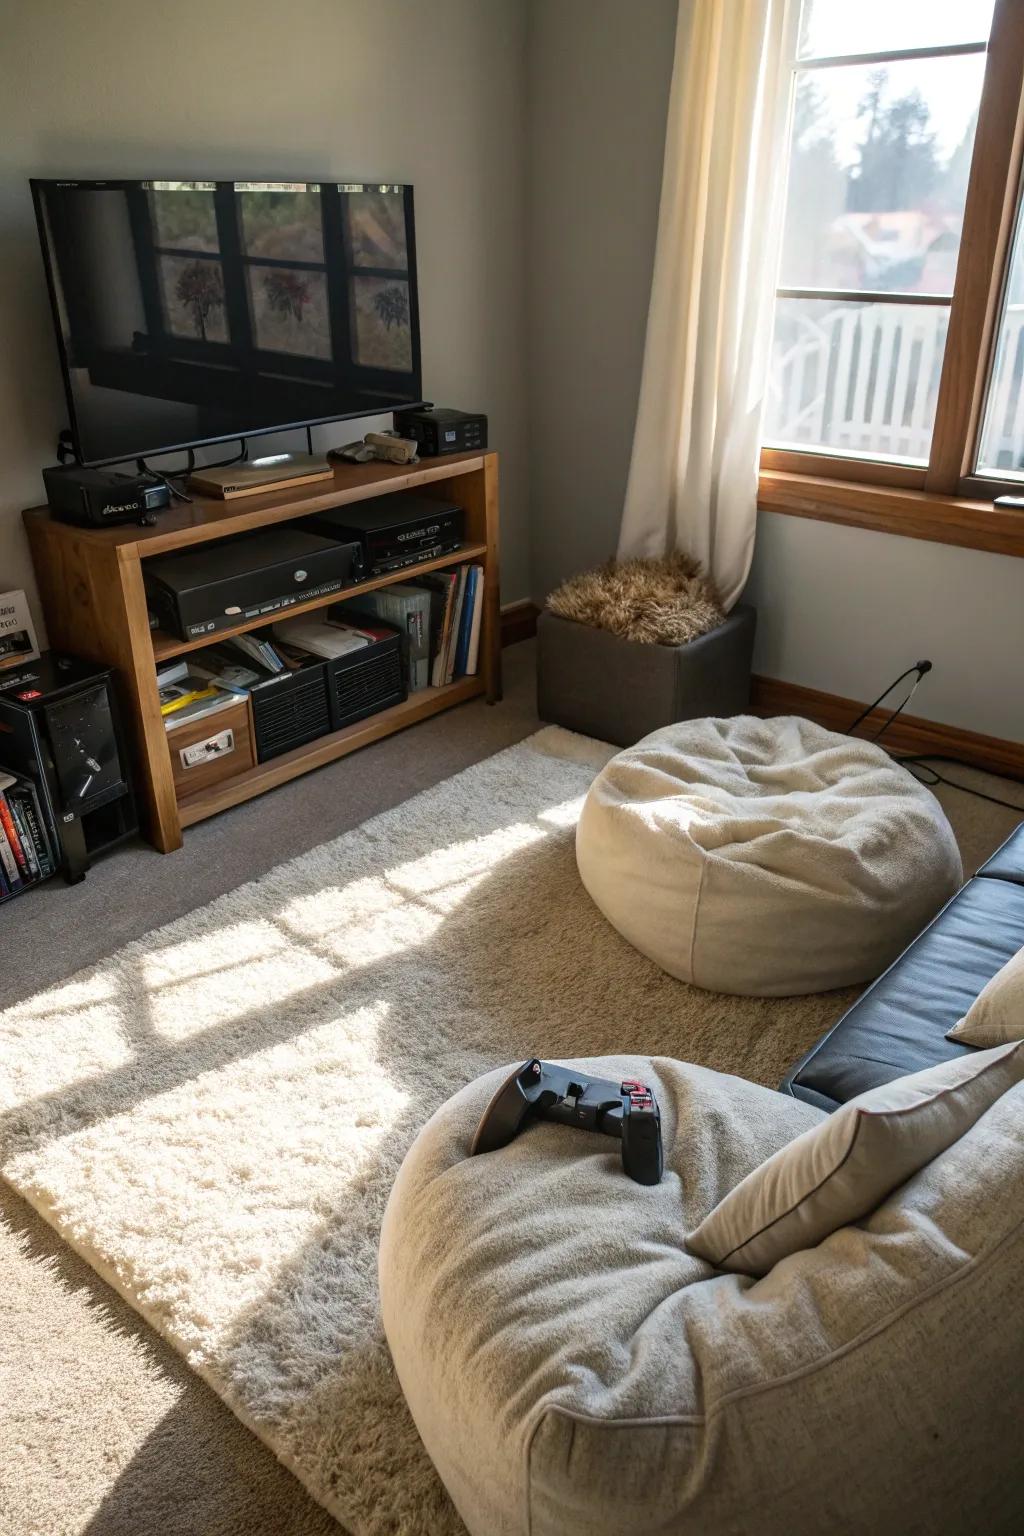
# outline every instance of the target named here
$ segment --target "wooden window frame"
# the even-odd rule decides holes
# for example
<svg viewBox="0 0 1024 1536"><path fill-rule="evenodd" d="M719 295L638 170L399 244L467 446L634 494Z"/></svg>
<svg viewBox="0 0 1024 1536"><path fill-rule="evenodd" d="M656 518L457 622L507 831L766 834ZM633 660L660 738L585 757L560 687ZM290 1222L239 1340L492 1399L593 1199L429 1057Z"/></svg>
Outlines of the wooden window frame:
<svg viewBox="0 0 1024 1536"><path fill-rule="evenodd" d="M1005 493L1024 495L1024 483L975 475L976 455L1020 197L1024 148L1024 4L1019 0L996 0L989 40L949 322L928 466L909 465L822 452L764 447L760 455L759 508L1024 557L1024 512L994 508L993 497Z"/></svg>

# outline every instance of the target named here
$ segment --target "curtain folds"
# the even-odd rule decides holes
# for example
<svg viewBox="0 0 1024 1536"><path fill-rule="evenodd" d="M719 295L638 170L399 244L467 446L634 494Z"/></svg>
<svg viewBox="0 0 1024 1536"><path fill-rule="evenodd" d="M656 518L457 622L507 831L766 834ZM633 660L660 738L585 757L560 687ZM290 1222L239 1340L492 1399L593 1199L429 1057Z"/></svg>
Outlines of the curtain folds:
<svg viewBox="0 0 1024 1536"><path fill-rule="evenodd" d="M759 446L785 188L785 146L800 0L680 0L658 231L639 403L618 556L660 556L679 548L698 558L714 580L727 608L742 592L753 554Z"/></svg>

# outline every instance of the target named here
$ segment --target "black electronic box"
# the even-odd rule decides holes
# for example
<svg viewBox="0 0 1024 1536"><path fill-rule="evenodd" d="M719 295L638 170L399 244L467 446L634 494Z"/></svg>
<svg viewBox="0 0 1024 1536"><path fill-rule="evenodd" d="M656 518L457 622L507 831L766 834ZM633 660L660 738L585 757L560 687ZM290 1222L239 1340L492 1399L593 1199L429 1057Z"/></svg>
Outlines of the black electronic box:
<svg viewBox="0 0 1024 1536"><path fill-rule="evenodd" d="M455 552L462 545L465 521L463 508L450 502L408 492L400 492L324 511L303 520L302 526L317 534L341 540L354 540L362 552L365 576L374 577Z"/></svg>
<svg viewBox="0 0 1024 1536"><path fill-rule="evenodd" d="M34 780L64 876L72 884L84 877L93 856L136 832L138 821L110 668L49 650L37 660L15 668L0 681L0 761L7 768Z"/></svg>
<svg viewBox="0 0 1024 1536"><path fill-rule="evenodd" d="M151 520L153 513L170 505L170 490L161 478L147 474L120 474L111 470L86 468L76 465L57 465L42 470L49 507L57 519L81 526L99 527Z"/></svg>
<svg viewBox="0 0 1024 1536"><path fill-rule="evenodd" d="M363 576L361 545L321 536L290 526L218 541L180 555L157 556L144 562L147 603L163 629L185 640L213 634L257 618L282 614L298 604L334 593L358 581Z"/></svg>
<svg viewBox="0 0 1024 1536"><path fill-rule="evenodd" d="M424 407L394 411L394 426L401 436L415 440L421 456L440 456L445 454L481 451L487 448L487 416L481 413L472 413L450 408Z"/></svg>

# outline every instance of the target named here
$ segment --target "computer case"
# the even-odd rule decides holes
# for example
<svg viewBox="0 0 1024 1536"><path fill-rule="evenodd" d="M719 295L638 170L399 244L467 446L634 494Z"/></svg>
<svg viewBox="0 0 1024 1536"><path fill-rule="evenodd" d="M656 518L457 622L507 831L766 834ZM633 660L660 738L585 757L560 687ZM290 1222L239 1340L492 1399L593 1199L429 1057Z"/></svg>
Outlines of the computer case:
<svg viewBox="0 0 1024 1536"><path fill-rule="evenodd" d="M67 882L82 880L94 857L138 831L138 818L111 669L49 650L38 659L0 675L0 765L31 778L36 784L47 828Z"/></svg>

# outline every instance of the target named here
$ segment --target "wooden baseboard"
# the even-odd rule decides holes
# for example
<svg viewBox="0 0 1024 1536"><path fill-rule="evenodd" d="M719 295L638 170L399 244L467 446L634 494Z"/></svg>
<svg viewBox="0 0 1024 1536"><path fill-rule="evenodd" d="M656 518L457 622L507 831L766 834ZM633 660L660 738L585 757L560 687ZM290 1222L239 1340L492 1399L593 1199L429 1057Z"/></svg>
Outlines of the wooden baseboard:
<svg viewBox="0 0 1024 1536"><path fill-rule="evenodd" d="M887 730L883 739L886 746L902 753L954 757L977 768L1024 781L1024 744L992 737L912 716L900 715ZM756 676L752 680L751 706L759 715L799 714L831 730L844 731L865 706L857 701L788 682ZM858 734L869 736L882 725L889 711L884 707L873 710L858 729Z"/></svg>
<svg viewBox="0 0 1024 1536"><path fill-rule="evenodd" d="M540 611L539 607L530 600L522 600L502 607L500 629L502 647L533 638L536 633L537 621Z"/></svg>

